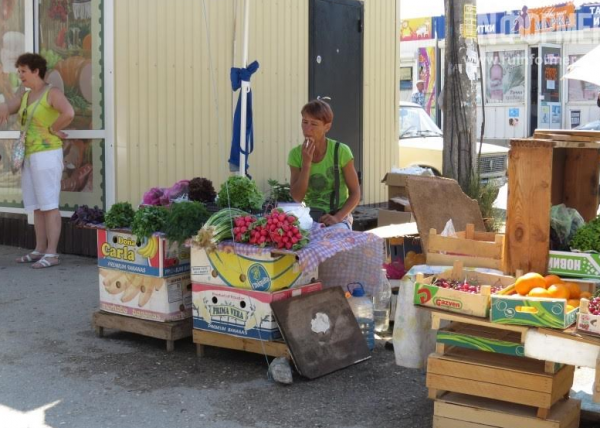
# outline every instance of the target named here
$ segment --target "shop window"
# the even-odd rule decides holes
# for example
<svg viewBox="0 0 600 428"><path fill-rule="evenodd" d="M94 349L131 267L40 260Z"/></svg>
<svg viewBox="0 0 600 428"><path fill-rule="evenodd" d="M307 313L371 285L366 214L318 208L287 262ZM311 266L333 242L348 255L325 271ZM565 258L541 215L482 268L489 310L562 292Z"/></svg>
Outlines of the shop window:
<svg viewBox="0 0 600 428"><path fill-rule="evenodd" d="M103 30L103 0L0 0L0 103L16 95L21 85L14 66L18 56L31 46L38 45L40 54L46 58L48 64L47 81L64 92L75 111L75 118L66 131L72 133L63 145L64 167L61 185L60 210L73 211L77 205L104 206L104 139L98 138L98 131L104 131L104 122L103 47L101 41ZM8 123L0 126L0 213L3 207L22 208L21 182L20 174L13 175L10 168L10 151L15 133L19 128L18 118L13 114ZM33 39L33 35L26 32L25 23L34 21L34 3L37 3L37 45Z"/></svg>
<svg viewBox="0 0 600 428"><path fill-rule="evenodd" d="M68 129L87 130L103 129L103 106L101 76L102 58L100 45L102 25L101 0L39 0L39 42L40 52L48 61L48 81L63 91L75 110L75 118Z"/></svg>
<svg viewBox="0 0 600 428"><path fill-rule="evenodd" d="M16 72L15 63L18 57L25 52L26 41L25 30L25 0L0 0L0 103L7 101L16 96L16 93L20 86L20 81ZM0 124L0 131L13 130L18 130L18 119L14 116L10 116L8 123Z"/></svg>
<svg viewBox="0 0 600 428"><path fill-rule="evenodd" d="M595 102L598 94L600 90L599 86L586 82L578 80L568 79L568 102L591 101ZM573 64L584 55L569 55L569 65Z"/></svg>

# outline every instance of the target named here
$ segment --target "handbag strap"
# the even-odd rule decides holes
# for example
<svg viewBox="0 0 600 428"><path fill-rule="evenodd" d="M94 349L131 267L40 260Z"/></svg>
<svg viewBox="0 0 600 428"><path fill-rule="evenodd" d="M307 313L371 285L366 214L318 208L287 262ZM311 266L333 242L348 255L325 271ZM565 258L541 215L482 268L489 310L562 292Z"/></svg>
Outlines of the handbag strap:
<svg viewBox="0 0 600 428"><path fill-rule="evenodd" d="M25 131L26 133L28 129L32 119L34 116L35 112L43 97L48 93L52 86L53 85L48 85L48 87L40 97L36 100L35 104L31 113L31 115L28 115L27 121L25 125L21 130L21 132ZM27 94L27 98L26 103L27 103L29 95L30 95L30 90ZM29 107L27 106L26 106L25 110Z"/></svg>
<svg viewBox="0 0 600 428"><path fill-rule="evenodd" d="M334 149L334 191L331 195L330 202L330 212L333 213L337 212L339 204L339 188L340 184L339 171L340 171L339 164L339 157L338 152L340 143L336 141Z"/></svg>

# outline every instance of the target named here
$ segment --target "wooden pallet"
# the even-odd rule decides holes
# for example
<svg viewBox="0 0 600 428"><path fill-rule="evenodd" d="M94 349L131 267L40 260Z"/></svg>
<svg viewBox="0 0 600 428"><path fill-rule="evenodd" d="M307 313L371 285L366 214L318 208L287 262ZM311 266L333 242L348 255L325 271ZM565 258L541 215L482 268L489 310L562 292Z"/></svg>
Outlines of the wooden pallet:
<svg viewBox="0 0 600 428"><path fill-rule="evenodd" d="M574 366L566 366L554 373L546 373L546 362L524 358L458 348L453 348L443 355L435 353L429 356L426 384L429 389L429 398L436 399L442 392L453 392L480 397L490 398L517 404L535 407L539 418L546 419L552 406L563 398L568 398L574 375Z"/></svg>
<svg viewBox="0 0 600 428"><path fill-rule="evenodd" d="M280 357L291 358L289 349L286 343L282 341L263 341L255 339L245 338L215 332L193 329L193 342L196 343L198 357L203 357L205 353L205 346L211 346L223 348L243 351L276 357Z"/></svg>
<svg viewBox="0 0 600 428"><path fill-rule="evenodd" d="M125 316L101 311L96 311L92 317L92 324L98 337L103 337L105 328L118 330L142 335L159 339L166 340L166 350L171 353L174 349L174 341L192 336L192 318L173 322L164 322L152 321Z"/></svg>
<svg viewBox="0 0 600 428"><path fill-rule="evenodd" d="M435 401L434 406L433 428L579 428L581 405L579 400L571 399L559 401L552 409L545 420L537 418L535 409L531 407L507 403L500 401L478 397L474 397L453 393L447 393Z"/></svg>

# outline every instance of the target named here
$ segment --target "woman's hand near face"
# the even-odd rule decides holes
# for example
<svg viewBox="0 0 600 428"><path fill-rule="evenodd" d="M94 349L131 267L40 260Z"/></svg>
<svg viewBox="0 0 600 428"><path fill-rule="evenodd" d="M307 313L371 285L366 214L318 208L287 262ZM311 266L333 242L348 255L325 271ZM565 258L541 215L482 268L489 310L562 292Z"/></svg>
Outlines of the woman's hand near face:
<svg viewBox="0 0 600 428"><path fill-rule="evenodd" d="M303 144L302 149L302 159L303 165L309 165L311 164L314 157L315 150L316 146L313 139L311 138L306 138Z"/></svg>

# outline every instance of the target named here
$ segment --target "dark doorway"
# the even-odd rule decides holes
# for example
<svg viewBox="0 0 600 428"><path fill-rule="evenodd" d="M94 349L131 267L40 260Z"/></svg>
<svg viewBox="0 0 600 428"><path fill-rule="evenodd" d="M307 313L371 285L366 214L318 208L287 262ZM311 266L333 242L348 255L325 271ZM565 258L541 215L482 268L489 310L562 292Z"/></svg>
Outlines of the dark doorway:
<svg viewBox="0 0 600 428"><path fill-rule="evenodd" d="M538 101L539 97L538 93L539 77L539 69L538 48L531 48L530 55L531 66L530 69L531 70L530 79L531 83L530 88L530 94L529 94L531 102L530 111L530 117L529 136L533 135L538 126Z"/></svg>
<svg viewBox="0 0 600 428"><path fill-rule="evenodd" d="M309 9L309 99L328 97L334 113L334 122L328 136L348 145L353 152L355 166L360 176L362 176L363 142L362 127L363 77L363 4L355 0L310 0Z"/></svg>

